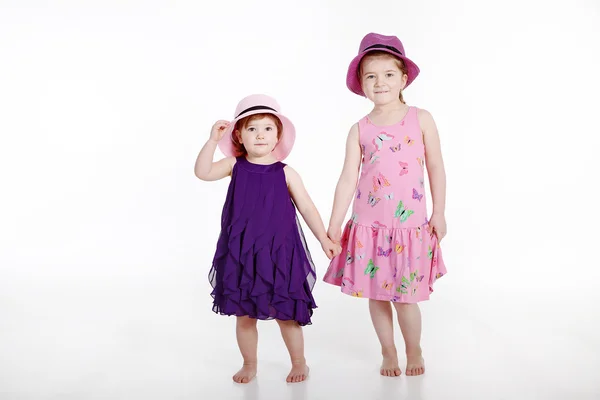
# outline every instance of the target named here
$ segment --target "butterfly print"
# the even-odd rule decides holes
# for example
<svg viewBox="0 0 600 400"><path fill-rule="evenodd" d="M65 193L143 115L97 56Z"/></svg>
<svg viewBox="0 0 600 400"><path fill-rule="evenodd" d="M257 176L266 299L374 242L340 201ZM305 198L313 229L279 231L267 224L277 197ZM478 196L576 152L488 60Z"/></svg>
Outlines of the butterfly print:
<svg viewBox="0 0 600 400"><path fill-rule="evenodd" d="M407 221L406 220L415 212L413 210L409 210L405 208L403 203L401 200L398 205L394 217L399 218L402 223Z"/></svg>
<svg viewBox="0 0 600 400"><path fill-rule="evenodd" d="M376 153L372 152L370 154L370 160L369 158L370 164L374 164L380 157L374 154Z"/></svg>
<svg viewBox="0 0 600 400"><path fill-rule="evenodd" d="M372 206L370 207L376 207L374 206L378 204L377 203L381 200L381 198L375 197L372 192L369 192L368 199L368 204Z"/></svg>
<svg viewBox="0 0 600 400"><path fill-rule="evenodd" d="M401 176L408 174L408 163L400 161L399 160L399 164L401 168L401 170L399 174Z"/></svg>
<svg viewBox="0 0 600 400"><path fill-rule="evenodd" d="M423 280L424 276L425 275L419 275L418 270L411 273L410 274L410 280L411 282L416 279L418 281L416 282L421 282Z"/></svg>
<svg viewBox="0 0 600 400"><path fill-rule="evenodd" d="M370 259L368 264L364 272L365 275L370 275L371 279L375 277L375 273L379 270L379 267L376 267L374 264L372 259Z"/></svg>
<svg viewBox="0 0 600 400"><path fill-rule="evenodd" d="M351 264L354 260L354 259L351 255L350 251L347 251L346 262L347 265Z"/></svg>
<svg viewBox="0 0 600 400"><path fill-rule="evenodd" d="M391 186L389 182L385 177L383 174L379 173L378 177L373 176L373 184L374 192L376 192L384 187L388 187Z"/></svg>
<svg viewBox="0 0 600 400"><path fill-rule="evenodd" d="M386 132L382 132L376 136L372 141L375 146L376 146L378 151L382 150L383 143L384 141L388 141L394 139L394 135L389 135L388 136Z"/></svg>
<svg viewBox="0 0 600 400"><path fill-rule="evenodd" d="M389 257L391 253L392 249L393 248L389 248L389 249L384 251L382 247L378 246L378 252L377 254L378 256Z"/></svg>
<svg viewBox="0 0 600 400"><path fill-rule="evenodd" d="M412 198L414 199L418 199L416 200L421 201L423 197L423 194L419 194L415 188L413 188L413 193Z"/></svg>
<svg viewBox="0 0 600 400"><path fill-rule="evenodd" d="M399 143L398 145L394 146L390 146L389 148L393 153L398 152L401 150L401 144Z"/></svg>
<svg viewBox="0 0 600 400"><path fill-rule="evenodd" d="M409 137L410 136L405 136L404 140L405 142L408 146L412 146L414 144L414 140Z"/></svg>
<svg viewBox="0 0 600 400"><path fill-rule="evenodd" d="M401 254L405 247L398 242L396 242L394 248L397 254Z"/></svg>
<svg viewBox="0 0 600 400"><path fill-rule="evenodd" d="M398 286L397 288L397 292L404 294L408 294L408 288L410 284L410 282L407 278L403 276L402 279L401 286Z"/></svg>

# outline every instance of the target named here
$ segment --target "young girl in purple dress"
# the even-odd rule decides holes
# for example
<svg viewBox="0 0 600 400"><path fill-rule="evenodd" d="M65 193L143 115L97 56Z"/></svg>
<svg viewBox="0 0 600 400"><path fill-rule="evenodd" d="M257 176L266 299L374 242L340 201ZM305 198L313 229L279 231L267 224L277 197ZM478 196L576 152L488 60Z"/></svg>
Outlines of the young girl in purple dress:
<svg viewBox="0 0 600 400"><path fill-rule="evenodd" d="M237 107L233 121L217 121L213 126L210 137L198 156L195 167L195 175L201 180L212 181L232 176L222 213L221 230L209 278L212 286L213 310L217 314L237 316L236 336L243 359L243 367L232 377L236 383L249 383L257 373L257 320L276 319L291 359L292 367L286 382L299 382L306 379L309 369L305 360L302 326L310 324L313 309L317 307L311 293L316 279L315 269L296 212L298 210L330 259L339 254L342 248L329 239L321 218L296 171L282 162L289 154L295 141L295 129L290 120L282 114L275 99L265 95L251 95L241 100ZM217 162L212 162L217 145L227 157Z"/></svg>

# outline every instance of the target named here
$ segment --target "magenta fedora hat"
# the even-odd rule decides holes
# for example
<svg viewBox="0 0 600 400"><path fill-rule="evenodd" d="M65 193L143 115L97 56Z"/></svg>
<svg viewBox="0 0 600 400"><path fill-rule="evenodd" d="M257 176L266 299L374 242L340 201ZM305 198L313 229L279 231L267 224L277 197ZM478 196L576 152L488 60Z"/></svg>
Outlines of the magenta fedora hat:
<svg viewBox="0 0 600 400"><path fill-rule="evenodd" d="M402 42L395 36L390 36L374 33L369 33L361 41L358 54L351 62L348 68L346 82L347 86L352 92L362 96L365 96L361 86L361 82L358 76L358 71L360 63L365 55L373 51L382 51L390 54L402 60L408 71L408 77L406 87L410 85L418 75L420 71L417 65L407 57Z"/></svg>
<svg viewBox="0 0 600 400"><path fill-rule="evenodd" d="M225 156L237 156L232 140L232 134L236 124L241 119L256 114L266 113L275 115L281 121L283 128L280 139L273 151L273 153L277 160L281 161L287 157L290 153L294 144L296 135L294 126L291 121L280 112L280 106L274 98L263 94L253 94L242 99L238 104L235 111L234 118L220 140L218 146Z"/></svg>

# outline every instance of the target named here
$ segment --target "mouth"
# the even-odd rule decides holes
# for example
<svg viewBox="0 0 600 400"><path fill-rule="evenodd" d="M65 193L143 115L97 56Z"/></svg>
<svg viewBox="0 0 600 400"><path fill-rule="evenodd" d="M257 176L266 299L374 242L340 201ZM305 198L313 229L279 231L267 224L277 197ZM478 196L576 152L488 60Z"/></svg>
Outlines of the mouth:
<svg viewBox="0 0 600 400"><path fill-rule="evenodd" d="M384 94L390 92L388 91L375 91L375 94Z"/></svg>
<svg viewBox="0 0 600 400"><path fill-rule="evenodd" d="M258 143L253 146L256 146L260 147L263 146L267 146L267 144L265 143Z"/></svg>

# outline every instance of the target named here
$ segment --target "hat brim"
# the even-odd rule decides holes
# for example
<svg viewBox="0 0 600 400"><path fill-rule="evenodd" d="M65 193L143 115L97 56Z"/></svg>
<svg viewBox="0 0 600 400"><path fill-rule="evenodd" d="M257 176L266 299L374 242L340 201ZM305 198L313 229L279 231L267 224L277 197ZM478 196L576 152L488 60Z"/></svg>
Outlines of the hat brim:
<svg viewBox="0 0 600 400"><path fill-rule="evenodd" d="M277 117L282 122L283 131L278 142L273 150L273 154L278 161L281 161L288 157L294 145L296 136L295 128L292 122L285 116L277 112L262 109L248 112L234 119L230 124L228 128L224 133L222 138L218 143L218 147L225 156L230 157L235 157L240 155L236 153L232 140L232 136L236 123L240 120L249 116L257 114L271 114Z"/></svg>
<svg viewBox="0 0 600 400"><path fill-rule="evenodd" d="M415 79L419 75L420 69L413 61L408 58L385 48L378 48L365 51L356 56L351 62L348 69L347 74L346 82L348 89L354 93L364 97L366 97L362 89L362 85L358 76L358 69L361 61L366 55L374 51L382 51L390 54L402 60L407 70L407 83L405 88L409 86Z"/></svg>

